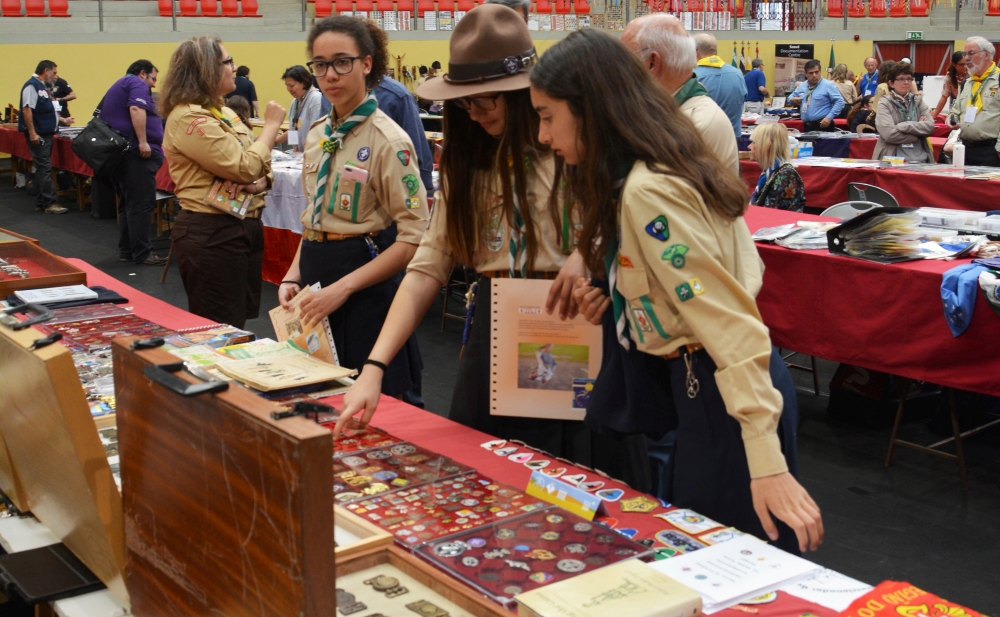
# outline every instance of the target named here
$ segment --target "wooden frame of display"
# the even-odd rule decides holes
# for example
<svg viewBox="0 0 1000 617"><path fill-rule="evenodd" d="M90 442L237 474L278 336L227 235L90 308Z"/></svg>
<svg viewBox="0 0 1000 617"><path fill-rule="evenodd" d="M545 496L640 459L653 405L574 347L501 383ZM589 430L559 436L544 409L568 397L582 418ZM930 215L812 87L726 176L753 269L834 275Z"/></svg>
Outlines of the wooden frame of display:
<svg viewBox="0 0 1000 617"><path fill-rule="evenodd" d="M127 606L129 600L123 576L125 556L121 500L91 415L70 351L57 343L34 351L28 349L42 334L30 328L18 332L0 324L0 487L21 511L30 512L47 527Z"/></svg>
<svg viewBox="0 0 1000 617"><path fill-rule="evenodd" d="M394 541L393 535L376 525L343 508L335 505L334 507L336 526L340 527L360 538L358 542L343 546L335 547L335 558L339 560L375 548L392 545Z"/></svg>
<svg viewBox="0 0 1000 617"><path fill-rule="evenodd" d="M0 296L4 296L18 290L80 284L86 285L87 279L85 272L35 244L28 242L13 242L0 245L0 259L25 257L42 265L49 271L48 275L32 277L24 279L0 280Z"/></svg>
<svg viewBox="0 0 1000 617"><path fill-rule="evenodd" d="M516 617L512 613L446 574L395 545L390 545L385 547L368 549L343 558L338 556L337 571L342 576L384 564L389 564L421 583L451 602L479 617Z"/></svg>
<svg viewBox="0 0 1000 617"><path fill-rule="evenodd" d="M0 244L11 242L21 241L37 245L39 245L39 240L17 233L7 229L0 228ZM17 239L18 240L3 240L2 235L7 235Z"/></svg>
<svg viewBox="0 0 1000 617"><path fill-rule="evenodd" d="M133 352L128 346L138 337L124 337L113 340L114 375L126 550L126 575L133 613L145 617L222 614L232 617L334 617L336 613L332 449L330 431L303 417L274 420L271 414L281 409L236 384L221 392L184 396L157 381L144 370L152 366L177 364L177 357L159 348ZM178 372L169 374L184 383L202 383L189 374Z"/></svg>

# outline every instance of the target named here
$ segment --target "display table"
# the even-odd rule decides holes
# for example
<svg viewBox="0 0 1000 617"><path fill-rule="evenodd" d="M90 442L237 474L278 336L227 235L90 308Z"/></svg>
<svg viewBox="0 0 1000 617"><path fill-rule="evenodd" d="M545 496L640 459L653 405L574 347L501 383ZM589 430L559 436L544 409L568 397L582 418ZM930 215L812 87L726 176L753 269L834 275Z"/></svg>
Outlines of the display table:
<svg viewBox="0 0 1000 617"><path fill-rule="evenodd" d="M263 260L262 275L264 280L276 284L280 283L292 262L301 240L303 228L301 217L308 204L302 184L301 161L294 163L273 163L274 183L265 198L267 206L264 210L261 219L264 226L264 236L265 246Z"/></svg>
<svg viewBox="0 0 1000 617"><path fill-rule="evenodd" d="M851 182L867 183L884 189L892 194L903 207L920 207L927 206L965 210L987 211L995 208L998 186L995 182L933 175L891 168L862 167L858 168L829 167L799 163L796 167L804 183L808 208L825 208L848 200L847 184ZM741 171L750 192L756 187L761 167L753 160L740 160Z"/></svg>
<svg viewBox="0 0 1000 617"><path fill-rule="evenodd" d="M945 320L940 293L943 273L970 260L926 260L887 265L831 254L825 250L792 250L769 244L756 244L765 266L763 287L756 302L776 346L836 361L936 384L1000 397L1000 355L986 352L986 341L1000 340L1000 319L979 292L972 322L965 334L953 338ZM833 220L828 218L750 206L745 218L750 230L806 220Z"/></svg>

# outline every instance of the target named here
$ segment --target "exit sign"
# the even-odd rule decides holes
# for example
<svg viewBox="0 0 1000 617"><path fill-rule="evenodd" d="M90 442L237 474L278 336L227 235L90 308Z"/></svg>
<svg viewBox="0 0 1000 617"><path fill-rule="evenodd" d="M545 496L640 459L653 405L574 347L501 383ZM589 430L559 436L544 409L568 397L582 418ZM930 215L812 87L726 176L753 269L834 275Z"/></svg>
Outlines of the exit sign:
<svg viewBox="0 0 1000 617"><path fill-rule="evenodd" d="M915 40L922 40L923 36L923 31L906 31L906 40L912 41Z"/></svg>

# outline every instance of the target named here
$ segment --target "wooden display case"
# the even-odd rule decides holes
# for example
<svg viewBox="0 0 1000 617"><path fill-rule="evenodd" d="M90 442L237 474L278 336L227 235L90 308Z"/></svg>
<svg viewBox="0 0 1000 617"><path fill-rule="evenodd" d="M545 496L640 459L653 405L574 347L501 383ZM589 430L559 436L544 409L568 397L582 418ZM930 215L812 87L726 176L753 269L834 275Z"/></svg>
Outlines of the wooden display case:
<svg viewBox="0 0 1000 617"><path fill-rule="evenodd" d="M390 533L339 506L334 506L335 518L335 538L338 545L335 550L335 558L341 559L375 548L385 547L393 544L394 538Z"/></svg>
<svg viewBox="0 0 1000 617"><path fill-rule="evenodd" d="M57 343L34 350L29 349L35 340L44 336L32 328L16 331L0 324L0 487L21 511L30 512L57 537L127 606L128 596L123 577L125 556L121 501L69 350Z"/></svg>
<svg viewBox="0 0 1000 617"><path fill-rule="evenodd" d="M0 258L28 271L29 278L17 278L0 273L0 298L18 290L80 284L86 285L87 281L85 272L30 242L20 242L0 243Z"/></svg>
<svg viewBox="0 0 1000 617"><path fill-rule="evenodd" d="M33 238L19 234L9 230L0 228L0 244L4 244L16 242L26 242L38 245L39 241Z"/></svg>
<svg viewBox="0 0 1000 617"><path fill-rule="evenodd" d="M201 381L184 372L168 372L162 367L179 364L176 357L161 349L134 351L128 347L137 337L124 337L113 340L117 427L126 547L126 576L133 612L138 617L189 615L226 615L230 617L334 617L336 613L332 452L330 431L301 416L275 420L271 415L281 408L234 384L221 391L184 395L178 391Z"/></svg>
<svg viewBox="0 0 1000 617"><path fill-rule="evenodd" d="M389 615L422 614L412 609L407 609L406 605L423 600L446 610L451 617L514 617L512 613L395 545L380 548L374 548L359 552L347 557L337 556L337 588L351 593L368 607L366 611L358 611L359 616L372 613ZM390 599L363 582L379 575L391 576L398 579L403 587L407 587L408 593Z"/></svg>

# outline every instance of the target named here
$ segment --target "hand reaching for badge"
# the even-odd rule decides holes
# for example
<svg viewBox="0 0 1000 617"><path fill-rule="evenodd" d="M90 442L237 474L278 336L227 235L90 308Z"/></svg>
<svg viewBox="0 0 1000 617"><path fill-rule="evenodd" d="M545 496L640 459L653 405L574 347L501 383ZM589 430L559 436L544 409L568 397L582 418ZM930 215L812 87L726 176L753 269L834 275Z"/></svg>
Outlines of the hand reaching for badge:
<svg viewBox="0 0 1000 617"><path fill-rule="evenodd" d="M591 285L589 280L581 277L576 282L573 296L579 308L579 312L587 322L596 325L601 325L602 317L604 313L611 304L611 298L606 295L600 287L595 287Z"/></svg>
<svg viewBox="0 0 1000 617"><path fill-rule="evenodd" d="M309 328L342 306L350 296L352 292L341 280L311 294L299 305L301 319L305 328Z"/></svg>
<svg viewBox="0 0 1000 617"><path fill-rule="evenodd" d="M355 416L363 411L360 421L361 425L367 425L375 412L381 395L382 373L381 368L371 365L366 365L354 383L345 395L343 400L341 413L334 430L334 438L338 437L343 429L351 423L359 423Z"/></svg>
<svg viewBox="0 0 1000 617"><path fill-rule="evenodd" d="M751 479L751 489L754 508L768 537L773 541L778 539L778 530L770 514L772 514L789 526L797 535L800 551L817 550L824 537L824 529L820 509L808 493L789 472Z"/></svg>

